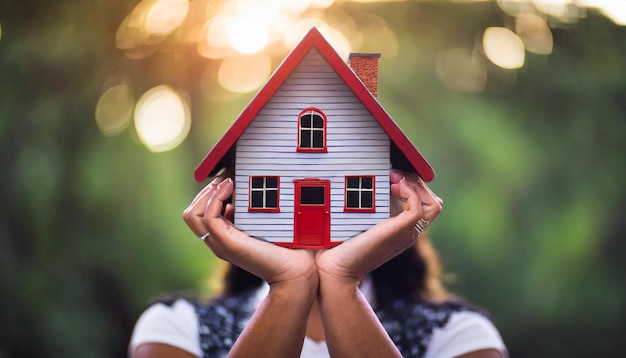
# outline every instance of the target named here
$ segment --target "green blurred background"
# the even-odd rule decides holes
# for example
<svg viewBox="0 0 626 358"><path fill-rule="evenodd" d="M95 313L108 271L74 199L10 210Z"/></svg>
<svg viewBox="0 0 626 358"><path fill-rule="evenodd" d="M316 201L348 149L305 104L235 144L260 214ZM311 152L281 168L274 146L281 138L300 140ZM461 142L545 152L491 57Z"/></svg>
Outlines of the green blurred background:
<svg viewBox="0 0 626 358"><path fill-rule="evenodd" d="M310 25L317 25L339 52L380 52L379 100L436 170L437 176L430 186L445 200L444 211L429 231L445 265L449 289L491 312L513 357L626 357L626 189L626 36L625 1L471 1L292 1L266 39L242 34L240 38L255 38L246 56L207 35L220 16L233 13L233 1L26 0L0 2L0 357L123 357L133 325L148 300L160 293L192 289L209 292L218 260L186 229L180 214L202 185L193 181L194 168L254 95L259 85ZM173 105L159 111L181 119L180 135L166 148L151 146L144 132L164 124L148 121L159 109L140 111L148 91L156 87ZM225 63L231 63L244 82L265 73L253 83L230 83ZM162 26L146 30L151 7L168 10L152 13ZM258 66L245 74L245 59ZM275 34L292 36L281 43ZM266 40L264 49L253 47Z"/></svg>

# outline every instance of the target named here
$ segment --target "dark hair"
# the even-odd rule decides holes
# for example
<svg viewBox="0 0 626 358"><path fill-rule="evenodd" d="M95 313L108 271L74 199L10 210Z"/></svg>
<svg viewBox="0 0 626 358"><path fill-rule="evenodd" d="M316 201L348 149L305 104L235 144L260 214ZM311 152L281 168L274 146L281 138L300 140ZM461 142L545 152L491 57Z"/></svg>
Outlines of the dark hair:
<svg viewBox="0 0 626 358"><path fill-rule="evenodd" d="M232 296L240 294L254 288L258 288L262 283L262 279L230 263L224 275L223 284L224 282L223 290L223 294L227 296Z"/></svg>
<svg viewBox="0 0 626 358"><path fill-rule="evenodd" d="M447 294L441 282L441 268L435 251L426 235L422 235L415 246L408 249L371 272L374 282L374 290L377 306L384 307L390 304L395 299L401 299L414 302L429 301L439 302L445 299ZM229 264L223 279L223 294L227 296L237 295L251 289L259 287L262 283L261 279L234 265Z"/></svg>

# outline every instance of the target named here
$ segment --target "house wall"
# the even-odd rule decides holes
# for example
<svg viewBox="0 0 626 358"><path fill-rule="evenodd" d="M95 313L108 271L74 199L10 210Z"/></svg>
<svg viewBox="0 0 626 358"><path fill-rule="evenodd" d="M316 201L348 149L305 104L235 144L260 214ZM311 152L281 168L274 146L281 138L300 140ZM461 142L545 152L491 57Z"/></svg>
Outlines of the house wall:
<svg viewBox="0 0 626 358"><path fill-rule="evenodd" d="M294 180L312 177L331 181L331 241L343 241L350 238L389 217L389 172L390 168L389 157L390 140L378 123L316 49L313 47L246 129L237 142L236 155L236 175L235 222L238 228L253 236L275 242L293 242L294 202ZM296 152L298 133L298 114L307 107L319 108L327 117L327 153L310 153ZM376 213L344 213L344 179L345 175L376 175ZM248 186L249 176L280 176L280 213L248 212Z"/></svg>

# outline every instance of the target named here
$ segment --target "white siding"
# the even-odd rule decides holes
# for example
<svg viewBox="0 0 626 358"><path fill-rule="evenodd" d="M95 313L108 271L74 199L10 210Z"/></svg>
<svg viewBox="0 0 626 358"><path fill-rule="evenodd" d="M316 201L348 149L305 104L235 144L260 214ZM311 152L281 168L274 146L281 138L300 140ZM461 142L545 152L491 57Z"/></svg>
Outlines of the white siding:
<svg viewBox="0 0 626 358"><path fill-rule="evenodd" d="M343 241L350 238L389 217L389 138L374 118L314 47L295 69L244 132L237 142L236 155L236 179L235 222L238 227L253 236L277 242L293 242L294 180L310 177L331 180L331 241ZM296 153L298 134L298 114L307 107L316 107L327 116L327 153ZM344 188L346 175L376 176L376 213L344 213ZM248 212L248 176L280 176L280 213Z"/></svg>

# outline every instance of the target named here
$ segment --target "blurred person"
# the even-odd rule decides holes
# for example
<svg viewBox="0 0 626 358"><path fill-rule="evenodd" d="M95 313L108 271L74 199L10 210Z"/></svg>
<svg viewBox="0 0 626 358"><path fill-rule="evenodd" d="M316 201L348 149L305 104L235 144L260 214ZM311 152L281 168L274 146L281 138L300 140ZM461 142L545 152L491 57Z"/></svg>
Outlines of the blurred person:
<svg viewBox="0 0 626 358"><path fill-rule="evenodd" d="M228 262L228 270L223 280L224 288L221 295L205 300L178 297L150 305L137 321L129 347L129 355L134 358L187 357L426 357L500 358L508 355L500 334L485 314L446 292L440 278L441 270L433 247L423 232L427 225L435 219L442 209L442 202L417 175L393 170L390 175L392 197L398 209L390 218L336 247L317 250L290 249L250 237L232 225L233 206L224 202L233 194L234 186L231 178L224 174L216 178L198 194L183 214L183 218L192 231L204 241L217 257Z"/></svg>

